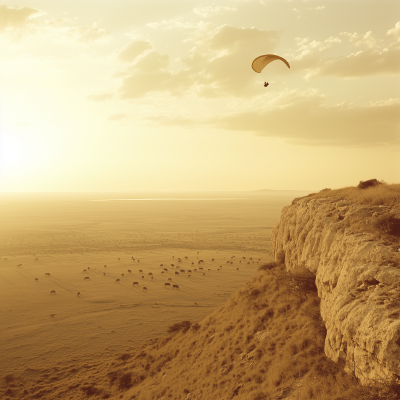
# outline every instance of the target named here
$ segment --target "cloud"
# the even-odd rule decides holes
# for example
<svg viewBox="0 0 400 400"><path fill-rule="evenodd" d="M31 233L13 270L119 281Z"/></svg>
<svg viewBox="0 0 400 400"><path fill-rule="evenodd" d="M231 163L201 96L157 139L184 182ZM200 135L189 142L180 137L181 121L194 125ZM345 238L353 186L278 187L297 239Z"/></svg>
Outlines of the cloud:
<svg viewBox="0 0 400 400"><path fill-rule="evenodd" d="M303 92L292 90L281 94L269 101L260 97L258 108L241 110L237 108L231 112L197 119L186 116L161 116L148 118L153 122L163 126L167 125L184 127L197 126L210 127L233 131L249 132L260 136L281 139L289 143L313 146L358 147L385 145L400 145L400 125L399 121L400 109L400 99L389 99L359 106L347 103L342 103L335 106L326 105L325 97L320 95L314 90Z"/></svg>
<svg viewBox="0 0 400 400"><path fill-rule="evenodd" d="M3 30L7 28L11 28L20 27L28 23L34 18L38 17L46 13L38 9L27 7L18 8L14 8L8 7L4 5L0 5L0 30Z"/></svg>
<svg viewBox="0 0 400 400"><path fill-rule="evenodd" d="M321 60L318 68L312 70L308 73L307 78L315 76L324 76L349 77L353 78L380 74L400 74L400 47L390 47L382 50L375 50L373 49L350 54L351 55L333 58L326 60Z"/></svg>
<svg viewBox="0 0 400 400"><path fill-rule="evenodd" d="M118 121L123 119L127 117L127 115L125 114L121 113L119 114L111 115L107 117L107 120L110 121Z"/></svg>
<svg viewBox="0 0 400 400"><path fill-rule="evenodd" d="M400 144L400 130L398 114L400 116L400 99L361 106L356 106L344 103L336 106L327 106L324 102L324 98L313 93L300 93L294 92L280 98L280 102L268 110L261 109L243 112L238 112L216 117L210 122L214 125L227 130L244 131L252 132L260 136L281 138L290 143L312 145L322 145L342 147L352 146L356 147L389 144Z"/></svg>
<svg viewBox="0 0 400 400"><path fill-rule="evenodd" d="M387 36L389 37L393 37L399 39L400 39L400 21L395 24L395 27L387 31Z"/></svg>
<svg viewBox="0 0 400 400"><path fill-rule="evenodd" d="M194 20L189 20L185 18L181 17L177 17L172 19L159 21L160 22L155 22L147 23L146 25L151 28L155 29L159 29L169 30L173 29L182 30L203 30L209 27L209 23L206 23L202 21Z"/></svg>
<svg viewBox="0 0 400 400"><path fill-rule="evenodd" d="M76 26L74 19L60 18L51 18L44 20L42 19L38 20L35 18L47 14L43 11L38 9L27 7L19 8L12 8L4 6L0 6L0 33L2 33L12 42L20 42L25 39L40 38L41 43L47 41L72 44L84 45L96 42L108 42L111 38L111 33L107 30L98 26L96 22L85 26Z"/></svg>
<svg viewBox="0 0 400 400"><path fill-rule="evenodd" d="M195 13L205 18L220 14L227 11L237 11L236 7L222 6L204 6L202 7L198 7L193 10L194 12Z"/></svg>
<svg viewBox="0 0 400 400"><path fill-rule="evenodd" d="M96 102L100 102L112 99L113 98L113 94L101 94L97 95L92 95L86 96L86 99L90 101Z"/></svg>
<svg viewBox="0 0 400 400"><path fill-rule="evenodd" d="M100 27L95 23L91 23L93 24L87 26L67 27L60 32L64 38L68 41L74 41L82 43L105 42L109 41L111 39L111 35L110 31Z"/></svg>
<svg viewBox="0 0 400 400"><path fill-rule="evenodd" d="M131 62L135 60L138 56L144 53L144 52L152 49L152 46L150 42L142 40L138 40L130 43L124 46L117 52L117 56L121 61L126 62Z"/></svg>
<svg viewBox="0 0 400 400"><path fill-rule="evenodd" d="M180 70L174 71L170 69L169 55L163 55L155 51L151 51L140 58L128 69L129 75L122 79L122 84L120 88L122 98L137 98L152 92L167 92L174 95L178 95L188 91L196 93L200 96L209 98L229 95L239 97L247 95L255 81L255 77L250 68L249 61L256 55L272 52L279 40L278 32L272 31L264 31L253 28L238 28L227 25L223 25L195 39L194 44L188 55L179 59L183 66Z"/></svg>
<svg viewBox="0 0 400 400"><path fill-rule="evenodd" d="M324 41L311 41L307 38L296 38L297 46L297 55L294 56L291 63L294 70L307 70L306 79L318 76L331 76L351 78L382 74L400 74L400 41L390 42L375 39L371 31L369 31L364 34L343 32L336 37L331 36ZM352 52L333 57L326 56L326 53L334 47L343 46L343 41L347 41L354 49ZM391 38L397 35L397 30L400 30L400 22L395 27L387 32L387 36Z"/></svg>

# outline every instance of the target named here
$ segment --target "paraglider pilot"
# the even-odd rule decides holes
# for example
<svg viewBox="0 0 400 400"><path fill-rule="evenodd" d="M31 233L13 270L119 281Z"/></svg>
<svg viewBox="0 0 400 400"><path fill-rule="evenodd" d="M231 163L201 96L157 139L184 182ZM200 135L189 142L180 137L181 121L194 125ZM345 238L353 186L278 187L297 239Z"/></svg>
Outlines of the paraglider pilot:
<svg viewBox="0 0 400 400"><path fill-rule="evenodd" d="M264 82L264 87L268 87L269 85L269 83L268 82Z"/></svg>

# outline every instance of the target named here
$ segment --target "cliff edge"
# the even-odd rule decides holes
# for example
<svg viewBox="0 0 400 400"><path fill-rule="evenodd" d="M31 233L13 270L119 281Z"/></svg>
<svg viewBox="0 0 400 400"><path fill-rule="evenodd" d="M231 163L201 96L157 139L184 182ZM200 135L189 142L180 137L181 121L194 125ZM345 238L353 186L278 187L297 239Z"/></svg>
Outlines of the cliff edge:
<svg viewBox="0 0 400 400"><path fill-rule="evenodd" d="M392 217L400 218L398 207L361 205L336 197L308 197L295 199L291 205L283 208L279 222L272 232L272 247L276 257L284 251L287 270L293 272L297 269L305 267L316 276L316 284L321 301L320 310L327 332L324 349L327 357L344 366L345 371L353 374L365 385L393 382L400 378L400 243L398 238L380 234L375 230L371 229L379 218Z"/></svg>

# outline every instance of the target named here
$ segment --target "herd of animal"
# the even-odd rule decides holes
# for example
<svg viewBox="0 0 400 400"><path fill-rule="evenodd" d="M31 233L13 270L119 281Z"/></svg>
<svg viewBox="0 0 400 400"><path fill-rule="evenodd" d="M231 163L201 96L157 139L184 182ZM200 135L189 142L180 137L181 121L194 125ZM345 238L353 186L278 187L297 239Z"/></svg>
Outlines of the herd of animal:
<svg viewBox="0 0 400 400"><path fill-rule="evenodd" d="M168 278L168 282L164 283L164 288L171 288L176 290L180 289L179 285L175 284L171 284L172 278ZM179 265L175 266L175 264L171 263L170 266L176 268L175 275L179 276L181 272L182 274L186 273L186 270L181 268ZM197 272L197 268L193 268L193 272L192 272L192 268L187 270L187 275L189 279L194 271ZM244 257L239 261L241 264L242 260L246 260L248 264L256 262L250 257L248 262L245 257ZM166 269L163 264L160 264L160 267L164 267L160 274L163 274L169 272L167 267ZM232 255L231 261L227 261L226 264L233 264L232 259L236 257ZM200 265L204 263L204 260L198 260L196 264ZM139 281L134 281L132 286L139 286ZM149 272L147 275L153 279L154 277L152 272ZM83 280L90 280L90 276L84 276ZM51 290L50 295L56 294L56 290ZM82 271L85 272L90 271L90 267L88 267ZM44 275L49 278L52 275L48 272ZM180 263L182 262L182 258L177 258L177 262ZM122 280L118 277L115 282L116 284ZM221 264L217 270L217 272L221 270L223 266ZM144 286L142 290L147 293L147 287ZM139 258L137 261L132 255L132 261L135 261L140 262ZM199 271L204 269L203 267L199 266ZM128 269L127 272L132 273L132 269ZM144 273L141 268L138 273ZM142 275L141 278L144 279L146 275ZM202 276L205 276L205 272L202 272ZM76 296L80 296L80 292L78 292ZM120 276L125 276L124 272ZM105 271L102 275L106 276ZM39 280L36 276L35 281ZM107 268L107 265L104 265L104 268ZM22 264L19 264L18 267L22 266ZM7 261L6 257L3 261ZM34 261L38 261L37 257ZM190 264L194 265L194 261ZM176 257L172 256L173 260ZM260 260L262 259L258 259L257 264ZM209 267L208 271L212 270ZM210 260L213 262L214 258ZM185 259L189 259L186 256ZM117 259L120 261L120 258ZM239 270L239 268L236 269Z"/></svg>

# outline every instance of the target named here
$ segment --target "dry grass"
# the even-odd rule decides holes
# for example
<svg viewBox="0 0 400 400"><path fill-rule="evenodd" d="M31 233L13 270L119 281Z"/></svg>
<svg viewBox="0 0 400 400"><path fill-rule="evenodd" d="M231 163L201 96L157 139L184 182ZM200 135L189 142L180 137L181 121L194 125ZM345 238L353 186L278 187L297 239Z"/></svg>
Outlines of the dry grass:
<svg viewBox="0 0 400 400"><path fill-rule="evenodd" d="M259 273L222 307L199 324L193 324L187 321L172 326L169 330L172 336L148 344L135 357L142 361L125 365L118 375L128 370L135 376L145 377L119 398L144 400L163 399L193 399L216 400L231 399L258 400L291 398L295 400L347 400L397 399L396 388L366 389L358 385L355 379L345 373L334 363L325 357L323 350L326 331L319 312L319 299L316 294L315 279L307 270L294 274L288 273L282 265L271 263L261 267Z"/></svg>
<svg viewBox="0 0 400 400"><path fill-rule="evenodd" d="M326 331L319 312L320 300L316 294L315 279L307 270L294 274L288 273L282 264L270 263L260 267L260 273L246 284L225 304L208 317L199 323L184 322L170 326L168 336L150 341L132 353L125 353L100 366L95 370L89 365L75 368L55 385L43 385L39 379L33 382L18 382L22 378L9 375L4 377L5 389L1 394L10 398L27 399L41 398L46 399L63 398L67 399L108 398L131 400L232 400L270 400L274 399L309 400L394 400L400 398L398 387L362 388L355 379L342 371L339 366L325 357L323 350Z"/></svg>
<svg viewBox="0 0 400 400"><path fill-rule="evenodd" d="M356 187L347 187L339 189L329 190L331 189L324 189L318 193L312 194L309 196L313 198L328 197L338 197L343 198L360 205L377 205L396 206L400 206L400 184L384 184L386 183L365 189L360 189Z"/></svg>

